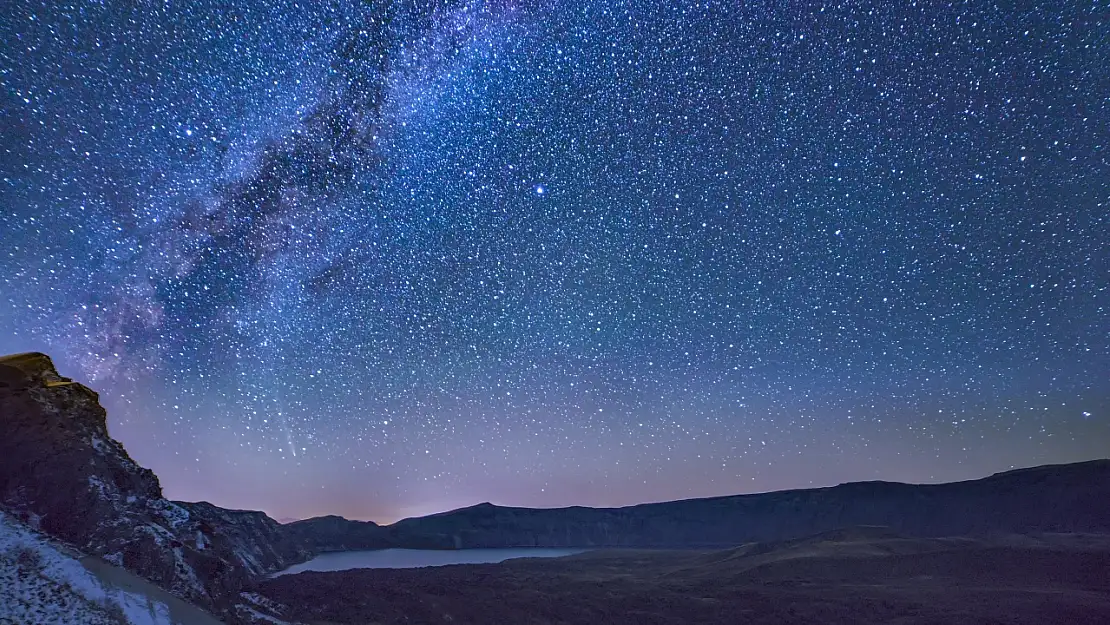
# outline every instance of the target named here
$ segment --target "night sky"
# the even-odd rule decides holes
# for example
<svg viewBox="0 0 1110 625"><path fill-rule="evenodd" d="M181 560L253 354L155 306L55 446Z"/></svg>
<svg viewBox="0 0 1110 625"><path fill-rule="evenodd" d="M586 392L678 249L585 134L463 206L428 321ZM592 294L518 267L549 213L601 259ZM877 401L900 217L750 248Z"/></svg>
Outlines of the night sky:
<svg viewBox="0 0 1110 625"><path fill-rule="evenodd" d="M112 434L159 476L168 496L298 518L328 513L384 521L482 502L533 506L608 505L879 479L936 482L977 477L1007 468L1110 456L1110 4L1102 0L1034 3L569 1L407 2L304 1L43 3L14 0L0 20L0 353L45 350L64 373L100 391Z"/></svg>

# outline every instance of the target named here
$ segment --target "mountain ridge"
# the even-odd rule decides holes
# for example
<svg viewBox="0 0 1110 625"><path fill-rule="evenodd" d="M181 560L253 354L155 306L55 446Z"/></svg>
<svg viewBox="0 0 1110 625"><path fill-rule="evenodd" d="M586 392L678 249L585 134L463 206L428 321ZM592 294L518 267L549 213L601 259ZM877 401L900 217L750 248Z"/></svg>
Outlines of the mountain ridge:
<svg viewBox="0 0 1110 625"><path fill-rule="evenodd" d="M487 501L415 517L406 517L392 523L378 525L382 527L389 527L405 521L438 517L468 510L492 508L514 510L566 511L583 510L613 511L634 509L650 506L730 499L833 489L850 486L869 485L885 485L917 487L944 486L977 482L1003 476L1026 472L1037 473L1055 468L1078 468L1087 465L1094 467L1101 465L1110 466L1110 458L1098 458L1067 463L1052 463L1015 468L997 472L978 478L971 478L949 482L904 482L888 480L863 480L843 482L834 485L792 488L751 493L729 494L645 502L616 506L590 506L578 505L547 507L534 507L497 504ZM372 522L346 518L339 515L323 515L304 519L302 521L336 517L349 521Z"/></svg>
<svg viewBox="0 0 1110 625"><path fill-rule="evenodd" d="M778 540L823 532L846 526L881 525L910 536L932 537L977 534L1023 533L1056 531L1104 533L1110 530L1110 459L1065 465L1051 465L955 483L916 485L890 482L842 484L837 486L645 504L619 508L587 508L537 509L478 506L427 517L404 520L386 528L398 538L414 534L427 541L437 537L441 546L458 548L511 546L576 547L709 547L757 541Z"/></svg>
<svg viewBox="0 0 1110 625"><path fill-rule="evenodd" d="M767 532L726 536L716 541L691 543L687 540L642 542L590 538L572 529L564 529L564 539L560 540L551 535L519 534L512 540L514 517L536 517L592 515L606 517L622 517L654 513L686 506L699 507L827 496L836 497L863 491L869 496L904 494L931 496L958 488L978 489L1015 480L1028 481L1030 485L1053 476L1082 481L1087 475L1110 498L1110 459L1096 459L1072 463L1059 463L1007 470L981 478L951 482L919 484L880 480L848 482L830 486L641 503L615 507L568 506L555 508L536 508L497 505L485 502L424 516L401 519L391 524L379 525L371 521L352 520L336 515L313 517L287 524L304 532L314 526L327 526L334 540L342 540L346 549L368 549L397 547L445 549L515 547L691 547L725 546L751 540L777 540L834 530L844 526L832 524L786 533ZM465 523L475 517L499 517L504 523L490 530L502 534L496 541L493 537L476 538L473 533L452 532L435 524L440 521ZM1048 530L1058 524L1050 522L955 528L952 535L968 532L1017 532ZM1110 531L1110 514L1109 510L1092 523L1075 525L1076 531ZM902 527L911 535L940 536L947 532ZM848 525L886 525L863 517ZM343 536L343 525L362 537ZM318 543L323 551L340 550Z"/></svg>
<svg viewBox="0 0 1110 625"><path fill-rule="evenodd" d="M864 480L841 482L834 485L792 488L751 493L729 494L635 503L618 506L591 506L577 505L546 507L534 507L497 504L486 501L414 517L405 517L391 523L380 523L370 520L350 518L335 514L327 514L297 519L286 518L278 521L283 525L335 519L356 523L366 523L388 528L403 522L442 516L475 509L527 510L531 511L626 510L658 505L698 502L799 492L815 491L862 485L918 487L943 486L988 480L997 477L1026 472L1035 473L1056 468L1077 468L1087 466L1095 468L1101 465L1110 466L1110 458L1098 458L1067 463L1051 463L1014 468L996 472L980 478L971 478L949 482L904 482L888 480Z"/></svg>
<svg viewBox="0 0 1110 625"><path fill-rule="evenodd" d="M512 547L552 547L711 548L796 539L848 527L881 526L907 537L928 537L1066 532L1110 534L1110 459L1009 470L978 479L936 484L908 484L884 481L852 482L825 487L636 504L617 508L530 508L497 506L489 502L385 525L328 515L281 524L260 511L226 509L208 502L178 502L165 499L157 475L136 463L108 432L106 413L96 392L59 374L48 355L33 352L0 358L0 507L30 527L134 573L234 624L275 619L282 606L259 606L250 600L258 580L324 552L384 548L450 549Z"/></svg>

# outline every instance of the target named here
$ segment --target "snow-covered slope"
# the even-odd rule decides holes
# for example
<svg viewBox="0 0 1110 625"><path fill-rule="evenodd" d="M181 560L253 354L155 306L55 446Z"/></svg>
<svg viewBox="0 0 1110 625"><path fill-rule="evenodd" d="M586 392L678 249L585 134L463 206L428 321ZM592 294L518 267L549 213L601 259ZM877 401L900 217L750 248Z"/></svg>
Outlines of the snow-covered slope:
<svg viewBox="0 0 1110 625"><path fill-rule="evenodd" d="M0 625L218 625L219 621L126 571L102 561L83 557L76 551L50 540L7 514L0 512Z"/></svg>
<svg viewBox="0 0 1110 625"><path fill-rule="evenodd" d="M284 537L279 524L262 513L226 510L205 503L177 503L164 498L157 476L131 459L122 445L108 434L105 412L94 391L59 375L49 357L39 352L0 357L0 504L12 519L29 525L36 531L128 571L185 600L235 623L254 623L261 608L241 605L253 578L307 559L312 553Z"/></svg>

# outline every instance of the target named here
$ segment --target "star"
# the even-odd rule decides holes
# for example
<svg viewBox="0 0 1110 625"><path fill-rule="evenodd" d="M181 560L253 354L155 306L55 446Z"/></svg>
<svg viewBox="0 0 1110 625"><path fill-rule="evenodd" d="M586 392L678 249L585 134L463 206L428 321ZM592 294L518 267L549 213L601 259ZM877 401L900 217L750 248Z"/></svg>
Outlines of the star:
<svg viewBox="0 0 1110 625"><path fill-rule="evenodd" d="M264 509L278 518L333 514L381 521L485 501L524 506L614 505L875 479L958 481L1018 466L1084 460L1110 447L1107 286L1106 219L1110 185L1104 150L1110 61L1097 3L1043 3L1026 11L998 11L985 3L965 3L940 13L921 3L799 4L769 13L750 3L579 2L554 4L243 1L234 8L202 0L167 4L138 16L117 2L69 13L17 2L1 21L0 59L11 106L0 107L0 352L47 351L65 374L99 391L113 435L159 476L169 497Z"/></svg>

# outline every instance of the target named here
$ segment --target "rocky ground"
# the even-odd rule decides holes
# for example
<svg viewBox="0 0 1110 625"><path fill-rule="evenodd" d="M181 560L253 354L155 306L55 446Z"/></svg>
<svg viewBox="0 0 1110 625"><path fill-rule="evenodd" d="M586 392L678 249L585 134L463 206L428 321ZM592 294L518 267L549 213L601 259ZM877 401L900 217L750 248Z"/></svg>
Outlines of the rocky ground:
<svg viewBox="0 0 1110 625"><path fill-rule="evenodd" d="M214 618L149 582L96 558L89 558L70 548L54 541L0 511L0 625L220 625Z"/></svg>
<svg viewBox="0 0 1110 625"><path fill-rule="evenodd" d="M735 623L770 624L805 623L846 624L1044 624L1110 623L1110 539L1069 535L985 540L957 539L902 539L871 530L827 535L801 541L755 544L736 549L704 552L674 551L608 551L554 560L522 560L493 565L465 565L414 570L363 570L283 576L264 583L262 593L291 607L290 617L311 624L505 623L546 625Z"/></svg>
<svg viewBox="0 0 1110 625"><path fill-rule="evenodd" d="M124 586L168 606L181 599L235 625L282 622L385 623L787 622L805 617L831 622L960 622L1074 622L1107 617L1105 587L1091 579L1110 579L1101 542L1076 537L1110 532L1110 460L1011 471L969 482L929 485L865 482L823 488L651 504L614 509L572 508L545 510L480 505L385 526L329 516L281 525L263 513L165 499L157 475L138 465L108 432L107 417L96 392L59 374L48 355L29 353L0 358L0 512L15 536L41 536L82 566L65 570L80 576L97 571ZM422 570L302 574L264 582L267 575L326 551L395 548L535 547L681 547L687 551L623 551L565 560ZM119 615L55 577L39 575L19 547L0 556L0 586L23 589L0 598L25 612L0 612L0 623L100 622ZM828 534L839 527L884 525L883 533ZM749 546L722 551L689 551L742 544ZM825 532L819 542L790 540Z"/></svg>

